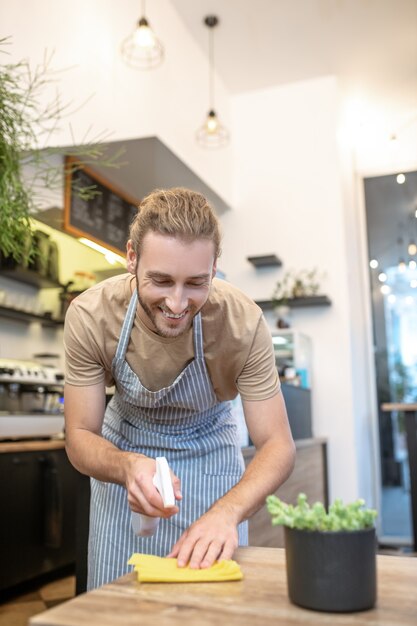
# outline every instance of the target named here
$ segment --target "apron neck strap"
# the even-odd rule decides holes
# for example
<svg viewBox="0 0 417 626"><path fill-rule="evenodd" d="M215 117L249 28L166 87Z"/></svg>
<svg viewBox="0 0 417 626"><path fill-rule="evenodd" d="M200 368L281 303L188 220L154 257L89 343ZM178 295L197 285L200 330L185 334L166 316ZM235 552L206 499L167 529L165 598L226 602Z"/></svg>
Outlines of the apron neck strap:
<svg viewBox="0 0 417 626"><path fill-rule="evenodd" d="M201 311L193 318L193 333L194 353L196 359L200 359L204 357L203 339L202 326Z"/></svg>
<svg viewBox="0 0 417 626"><path fill-rule="evenodd" d="M115 354L116 358L124 358L126 352L130 337L132 328L136 313L138 299L137 295L137 291L138 290L134 289L130 301L123 323L120 336Z"/></svg>

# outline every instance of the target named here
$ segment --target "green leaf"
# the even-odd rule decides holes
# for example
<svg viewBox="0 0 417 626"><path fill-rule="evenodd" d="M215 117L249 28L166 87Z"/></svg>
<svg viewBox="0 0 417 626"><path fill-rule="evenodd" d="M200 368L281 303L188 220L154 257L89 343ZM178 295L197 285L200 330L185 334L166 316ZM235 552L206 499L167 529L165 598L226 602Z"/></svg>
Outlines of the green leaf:
<svg viewBox="0 0 417 626"><path fill-rule="evenodd" d="M322 503L316 502L311 508L304 493L300 493L297 498L297 502L295 506L284 502L275 495L271 495L266 498L267 509L271 516L272 526L280 525L305 530L336 531L353 531L373 527L377 512L372 509L365 508L365 500L359 499L349 504L345 505L341 499L336 499L330 507L328 513Z"/></svg>

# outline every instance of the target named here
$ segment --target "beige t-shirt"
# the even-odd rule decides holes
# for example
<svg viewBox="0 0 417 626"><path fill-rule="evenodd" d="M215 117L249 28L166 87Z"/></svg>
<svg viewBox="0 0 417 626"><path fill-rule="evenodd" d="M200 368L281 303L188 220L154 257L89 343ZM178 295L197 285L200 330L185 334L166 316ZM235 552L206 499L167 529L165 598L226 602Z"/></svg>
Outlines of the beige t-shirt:
<svg viewBox="0 0 417 626"><path fill-rule="evenodd" d="M239 393L245 400L259 400L271 398L279 389L280 384L276 367L270 331L259 307L238 289L224 280L214 278L208 299L201 311L205 360L216 397L220 401L232 399ZM106 280L87 290L73 300L66 314L64 336L66 356L65 382L77 386L86 386L104 382L108 386L114 385L111 368L123 322L135 283L135 278L130 274L124 274ZM155 391L170 385L194 357L192 329L177 338L163 338L148 328L137 312L134 322L125 358L146 389Z"/></svg>

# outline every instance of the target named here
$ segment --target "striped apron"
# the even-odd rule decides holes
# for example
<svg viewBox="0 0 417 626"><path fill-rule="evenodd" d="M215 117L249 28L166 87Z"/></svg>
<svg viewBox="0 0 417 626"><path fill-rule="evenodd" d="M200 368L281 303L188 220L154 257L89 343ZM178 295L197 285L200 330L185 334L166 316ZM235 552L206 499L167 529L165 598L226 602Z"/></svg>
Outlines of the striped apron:
<svg viewBox="0 0 417 626"><path fill-rule="evenodd" d="M161 519L155 535L148 537L136 537L131 526L131 515L125 487L91 479L91 500L88 557L88 589L98 587L128 572L127 561L133 552L166 556L186 529L214 503L238 482L245 468L237 433L237 425L232 417L229 402L218 402L209 377L204 357L201 313L197 314L193 321L194 360L182 371L171 385L153 392L144 387L125 359L126 352L137 309L137 293L135 289L125 317L112 366L113 377L116 382L116 391L105 412L102 435L120 449L140 453L150 457L165 456L172 470L180 479L183 498L178 504L180 512L169 519ZM238 526L239 545L248 545L247 521Z"/></svg>

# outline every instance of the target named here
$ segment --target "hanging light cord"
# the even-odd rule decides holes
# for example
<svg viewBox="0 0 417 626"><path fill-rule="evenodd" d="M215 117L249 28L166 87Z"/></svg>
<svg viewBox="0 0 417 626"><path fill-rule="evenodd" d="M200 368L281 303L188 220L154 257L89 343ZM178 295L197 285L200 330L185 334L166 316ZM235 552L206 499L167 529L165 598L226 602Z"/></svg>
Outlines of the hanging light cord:
<svg viewBox="0 0 417 626"><path fill-rule="evenodd" d="M208 27L209 33L209 100L210 110L214 110L214 34L213 29L217 26L219 19L214 15L208 15L204 20L205 25Z"/></svg>
<svg viewBox="0 0 417 626"><path fill-rule="evenodd" d="M219 22L217 16L213 15L209 15L204 18L203 22L209 30L208 51L209 77L208 89L209 101L209 110L203 126L196 132L197 142L204 147L209 148L215 148L223 146L228 142L229 136L227 131L218 120L214 107L215 107L214 97L215 87L214 60L214 36L213 29Z"/></svg>
<svg viewBox="0 0 417 626"><path fill-rule="evenodd" d="M209 29L209 100L210 110L214 110L214 38L213 25Z"/></svg>

